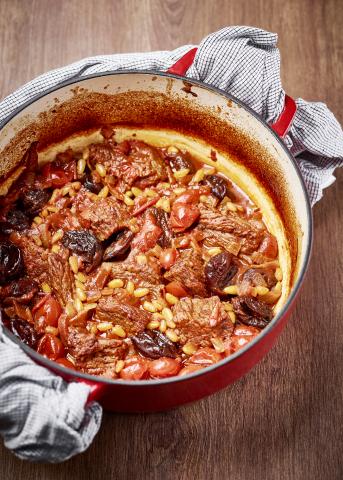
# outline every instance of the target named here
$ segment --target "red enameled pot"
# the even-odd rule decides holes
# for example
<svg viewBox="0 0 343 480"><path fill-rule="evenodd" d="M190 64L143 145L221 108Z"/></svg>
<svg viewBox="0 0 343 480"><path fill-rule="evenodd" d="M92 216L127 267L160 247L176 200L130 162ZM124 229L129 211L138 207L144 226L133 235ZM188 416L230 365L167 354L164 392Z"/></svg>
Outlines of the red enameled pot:
<svg viewBox="0 0 343 480"><path fill-rule="evenodd" d="M152 127L159 131L164 129L199 140L218 152L227 153L233 161L226 169L234 175L237 164L251 181L251 193L253 197L255 178L264 193L261 203L272 212L277 210L282 226L280 235L286 239L287 247L284 252L287 258L288 278L288 287L283 304L275 317L259 336L233 355L212 366L186 376L159 380L137 381L112 380L88 375L70 370L43 357L19 341L9 332L4 332L36 361L70 381L75 380L89 384L93 387L88 401L98 399L107 411L140 412L161 411L194 401L211 394L235 381L251 369L270 350L287 321L293 307L309 261L312 239L312 217L308 196L296 162L285 146L281 138L288 130L296 111L295 102L286 96L284 110L276 123L270 127L256 113L236 99L224 92L199 82L183 77L196 54L193 48L166 73L152 72L110 72L75 78L63 83L40 95L16 111L0 125L0 175L13 171L32 141L39 141L42 148L80 131L89 131L99 125L106 123L125 124L139 128Z"/></svg>

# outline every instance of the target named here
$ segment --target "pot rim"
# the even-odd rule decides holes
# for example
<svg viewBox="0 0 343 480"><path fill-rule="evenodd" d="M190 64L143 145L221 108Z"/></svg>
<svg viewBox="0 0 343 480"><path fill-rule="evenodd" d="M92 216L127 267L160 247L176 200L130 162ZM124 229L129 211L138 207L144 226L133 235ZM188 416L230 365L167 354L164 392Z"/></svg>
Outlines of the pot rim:
<svg viewBox="0 0 343 480"><path fill-rule="evenodd" d="M233 354L212 365L181 377L175 376L163 379L133 380L111 379L104 377L87 374L64 367L38 353L19 339L5 328L3 329L4 335L14 342L38 363L57 373L72 376L72 380L77 379L83 379L89 382L128 387L158 387L158 385L192 380L203 375L209 374L213 371L237 359L242 356L258 343L276 327L287 313L295 299L303 282L309 263L313 241L313 220L312 211L308 194L302 175L295 159L282 140L267 122L249 106L229 93L198 80L194 80L187 77L154 70L138 70L134 70L101 72L65 80L37 95L17 108L0 123L0 131L15 117L29 106L49 94L67 86L94 78L117 75L147 75L167 77L180 81L184 81L224 97L239 105L258 120L276 138L288 157L300 181L306 205L306 213L309 227L308 238L303 262L299 271L298 277L286 302L280 311L255 339Z"/></svg>

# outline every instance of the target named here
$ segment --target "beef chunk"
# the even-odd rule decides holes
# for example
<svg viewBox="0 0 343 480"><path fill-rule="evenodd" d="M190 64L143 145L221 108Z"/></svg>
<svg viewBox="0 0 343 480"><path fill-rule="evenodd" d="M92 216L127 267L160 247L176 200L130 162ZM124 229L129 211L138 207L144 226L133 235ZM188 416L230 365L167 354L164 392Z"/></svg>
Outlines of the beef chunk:
<svg viewBox="0 0 343 480"><path fill-rule="evenodd" d="M225 250L234 255L237 256L241 248L243 242L239 238L234 235L230 233L223 232L216 230L205 228L201 225L197 229L202 233L204 240L204 245L208 247L220 247Z"/></svg>
<svg viewBox="0 0 343 480"><path fill-rule="evenodd" d="M116 296L112 297L102 297L99 302L95 311L94 321L95 320L102 322L112 322L114 325L121 325L128 335L134 335L143 331L146 325L151 319L151 315L146 311L138 307L121 302Z"/></svg>
<svg viewBox="0 0 343 480"><path fill-rule="evenodd" d="M70 327L68 337L68 352L74 357L76 368L86 373L93 375L105 376L111 378L116 378L115 367L116 361L124 358L128 348L127 344L120 340L112 339L100 338L88 332L85 328L79 327Z"/></svg>
<svg viewBox="0 0 343 480"><path fill-rule="evenodd" d="M81 188L74 200L74 204L78 220L83 228L92 230L99 240L103 241L108 238L117 231L121 230L127 226L127 221L128 217L126 207L113 197L102 198L98 198L94 201L89 197L85 188Z"/></svg>
<svg viewBox="0 0 343 480"><path fill-rule="evenodd" d="M50 253L48 257L48 270L49 278L48 282L60 303L64 305L73 298L75 288L74 277L69 265L68 258L68 251L62 248L59 253Z"/></svg>
<svg viewBox="0 0 343 480"><path fill-rule="evenodd" d="M133 282L136 288L139 287L149 288L153 297L158 298L161 294L163 288L161 275L160 274L160 269L158 266L151 263L143 264L138 264L133 258L129 257L126 262L119 262L111 264L111 277Z"/></svg>
<svg viewBox="0 0 343 480"><path fill-rule="evenodd" d="M214 208L203 204L199 204L200 212L200 226L210 230L235 235L237 242L241 242L241 253L251 253L257 249L261 242L264 234L264 230L259 230L247 220L240 217L237 213L228 211L226 215L223 215Z"/></svg>
<svg viewBox="0 0 343 480"><path fill-rule="evenodd" d="M121 145L103 144L91 145L89 151L89 159L92 164L100 163L106 166L107 172L117 180L117 188L122 192L127 191L132 185L142 188L152 185L167 178L166 167L161 154L157 149L140 141L133 140L125 143L129 148L121 148Z"/></svg>
<svg viewBox="0 0 343 480"><path fill-rule="evenodd" d="M22 253L26 270L28 276L32 278L40 284L48 281L48 267L47 260L48 254L46 250L42 247L37 245L30 236L26 236L18 233L13 233L10 238L13 243L19 247Z"/></svg>
<svg viewBox="0 0 343 480"><path fill-rule="evenodd" d="M189 293L189 294L203 297L207 295L207 291L205 283L204 263L200 254L192 250L183 250L174 265L164 274L164 278L169 281L177 281L181 283Z"/></svg>
<svg viewBox="0 0 343 480"><path fill-rule="evenodd" d="M217 296L204 299L196 298L182 298L173 308L174 321L179 332L180 343L183 344L190 342L200 346L211 346L211 338L219 338L225 341L231 336L233 329L233 325L226 312L222 304Z"/></svg>

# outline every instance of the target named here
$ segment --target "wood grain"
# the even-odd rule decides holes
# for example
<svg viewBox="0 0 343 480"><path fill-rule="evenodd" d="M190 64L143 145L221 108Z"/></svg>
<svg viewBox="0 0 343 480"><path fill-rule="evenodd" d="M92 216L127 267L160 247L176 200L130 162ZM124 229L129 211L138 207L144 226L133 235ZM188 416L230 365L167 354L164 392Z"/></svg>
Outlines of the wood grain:
<svg viewBox="0 0 343 480"><path fill-rule="evenodd" d="M231 387L196 404L165 413L149 415L105 415L101 430L88 452L61 465L40 465L21 462L1 445L0 470L3 480L74 479L198 479L311 480L320 479L337 480L343 478L342 448L343 444L343 385L342 378L343 350L343 283L342 246L343 174L339 171L337 183L325 193L325 197L314 210L315 240L311 264L305 285L293 316L275 348L251 373ZM47 0L0 0L0 98L41 73L89 55L158 49L171 49L185 43L198 43L203 36L224 26L237 24L255 25L278 33L282 60L282 76L285 88L290 95L326 102L342 122L343 118L342 80L343 76L342 50L343 4L340 0L264 1L128 0L65 1Z"/></svg>

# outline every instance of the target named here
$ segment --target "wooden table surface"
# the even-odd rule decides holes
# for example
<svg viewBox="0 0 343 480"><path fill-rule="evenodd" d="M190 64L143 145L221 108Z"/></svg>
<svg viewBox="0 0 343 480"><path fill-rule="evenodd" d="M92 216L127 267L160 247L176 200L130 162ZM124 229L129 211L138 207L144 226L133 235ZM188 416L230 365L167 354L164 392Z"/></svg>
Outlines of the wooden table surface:
<svg viewBox="0 0 343 480"><path fill-rule="evenodd" d="M343 172L338 172L337 181L314 210L314 247L310 269L294 314L277 344L267 357L246 376L231 387L195 404L164 413L145 415L127 415L105 414L100 432L87 452L61 465L38 465L20 461L1 445L0 475L3 480L98 479L185 479L323 480L343 479L343 388L342 375L343 353L343 291L342 248ZM0 0L0 98L41 73L87 56L120 52L172 49L186 43L198 43L203 36L226 25L255 25L278 33L282 60L282 76L285 88L291 96L326 102L342 122L343 118L342 78L343 74L342 50L343 2L339 0L224 1L168 0L135 1L129 0L64 1L52 0Z"/></svg>

